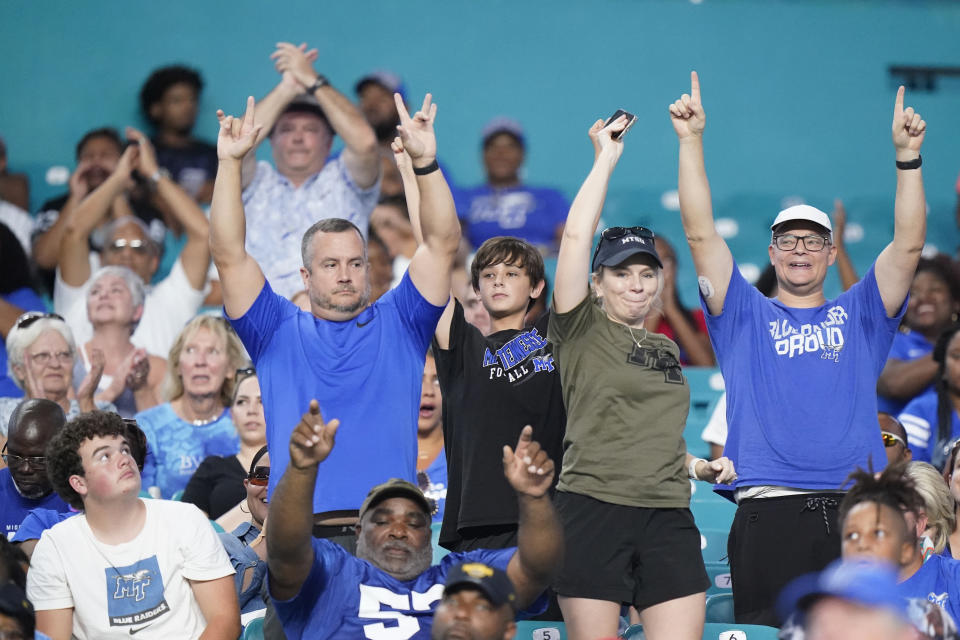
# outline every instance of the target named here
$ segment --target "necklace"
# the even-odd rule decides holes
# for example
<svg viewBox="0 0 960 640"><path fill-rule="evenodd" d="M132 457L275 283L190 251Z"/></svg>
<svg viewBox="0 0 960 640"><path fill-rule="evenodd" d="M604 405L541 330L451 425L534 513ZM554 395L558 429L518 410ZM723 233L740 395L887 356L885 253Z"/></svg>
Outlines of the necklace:
<svg viewBox="0 0 960 640"><path fill-rule="evenodd" d="M217 416L216 415L212 417L207 419L196 419L191 421L193 426L204 426L213 422L216 420Z"/></svg>
<svg viewBox="0 0 960 640"><path fill-rule="evenodd" d="M645 327L642 330L643 334L640 340L637 339L633 332L632 327L627 325L628 330L634 343L635 343L638 348L642 348L642 344L647 338L648 333Z"/></svg>

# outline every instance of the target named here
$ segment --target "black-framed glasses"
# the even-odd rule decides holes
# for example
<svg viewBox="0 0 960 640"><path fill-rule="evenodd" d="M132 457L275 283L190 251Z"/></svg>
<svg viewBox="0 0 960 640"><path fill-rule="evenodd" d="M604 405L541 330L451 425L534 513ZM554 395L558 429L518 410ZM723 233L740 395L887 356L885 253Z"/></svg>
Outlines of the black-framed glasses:
<svg viewBox="0 0 960 640"><path fill-rule="evenodd" d="M604 229L601 233L601 237L594 252L591 264L595 262L604 241L608 242L630 235L635 235L639 237L651 240L655 239L654 231L642 226L623 227L617 226Z"/></svg>
<svg viewBox="0 0 960 640"><path fill-rule="evenodd" d="M24 313L17 318L15 325L17 329L26 329L39 320L44 319L56 319L65 322L64 318L60 315L55 313L49 313L34 311Z"/></svg>
<svg viewBox="0 0 960 640"><path fill-rule="evenodd" d="M257 466L248 474L247 478L250 484L257 486L267 486L269 482L270 468L269 466Z"/></svg>
<svg viewBox="0 0 960 640"><path fill-rule="evenodd" d="M7 466L13 470L25 465L34 470L44 469L46 466L46 456L21 456L7 453L7 446L5 443L0 454L0 455Z"/></svg>
<svg viewBox="0 0 960 640"><path fill-rule="evenodd" d="M798 243L802 241L804 247L807 251L816 252L822 251L829 241L824 235L814 234L803 236L799 236L791 234L782 234L780 235L774 235L772 239L773 243L779 250L788 251L794 250Z"/></svg>
<svg viewBox="0 0 960 640"><path fill-rule="evenodd" d="M894 446L898 443L904 446L904 448L907 448L907 444L904 439L897 435L890 432L885 431L881 431L881 434L885 448L889 448Z"/></svg>

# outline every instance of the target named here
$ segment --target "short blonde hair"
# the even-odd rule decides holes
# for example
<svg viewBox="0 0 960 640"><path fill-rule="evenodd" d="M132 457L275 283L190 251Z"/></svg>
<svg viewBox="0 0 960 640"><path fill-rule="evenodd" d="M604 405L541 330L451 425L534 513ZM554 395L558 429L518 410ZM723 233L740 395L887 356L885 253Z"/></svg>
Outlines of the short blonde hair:
<svg viewBox="0 0 960 640"><path fill-rule="evenodd" d="M956 515L954 509L954 501L951 493L941 474L929 463L919 461L909 462L906 468L906 475L913 481L916 490L923 499L929 527L933 532L934 553L940 554L945 548L950 535L956 527Z"/></svg>
<svg viewBox="0 0 960 640"><path fill-rule="evenodd" d="M165 379L163 385L163 396L169 402L181 397L185 391L182 378L178 371L183 348L189 339L200 329L206 329L223 340L226 348L228 362L226 376L220 390L220 402L225 408L231 405L236 370L247 366L249 362L246 352L237 334L223 317L208 315L198 315L191 320L180 332L170 350Z"/></svg>

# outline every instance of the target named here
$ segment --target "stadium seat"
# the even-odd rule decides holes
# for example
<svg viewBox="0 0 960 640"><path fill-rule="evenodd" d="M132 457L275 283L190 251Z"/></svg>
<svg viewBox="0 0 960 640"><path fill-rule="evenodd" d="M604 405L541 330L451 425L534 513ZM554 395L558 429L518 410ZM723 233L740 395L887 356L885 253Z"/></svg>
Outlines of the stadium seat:
<svg viewBox="0 0 960 640"><path fill-rule="evenodd" d="M264 623L264 619L262 618L257 618L248 623L244 629L241 640L263 640L264 636L263 627Z"/></svg>
<svg viewBox="0 0 960 640"><path fill-rule="evenodd" d="M727 623L706 623L702 637L705 640L777 640L779 630L777 628L758 625L742 625Z"/></svg>
<svg viewBox="0 0 960 640"><path fill-rule="evenodd" d="M184 489L181 489L177 491L171 496L170 500L175 501L181 501L184 493Z"/></svg>
<svg viewBox="0 0 960 640"><path fill-rule="evenodd" d="M645 635L641 624L635 624L628 627L620 637L624 640L645 640Z"/></svg>
<svg viewBox="0 0 960 640"><path fill-rule="evenodd" d="M566 640L566 634L564 622L543 621L518 621L515 640Z"/></svg>
<svg viewBox="0 0 960 640"><path fill-rule="evenodd" d="M720 502L701 500L691 500L690 508L694 516L697 525L699 529L730 530L736 510L736 505L724 499L720 498Z"/></svg>
<svg viewBox="0 0 960 640"><path fill-rule="evenodd" d="M722 593L708 596L706 600L706 623L734 623L734 617L733 598L732 593Z"/></svg>
<svg viewBox="0 0 960 640"><path fill-rule="evenodd" d="M704 562L721 563L725 563L727 558L727 542L729 531L728 529L709 529L705 528L700 530L701 538L701 551L703 556Z"/></svg>
<svg viewBox="0 0 960 640"><path fill-rule="evenodd" d="M442 558L446 556L450 551L439 545L439 538L441 526L441 523L431 523L431 542L433 550L433 555L432 564L438 564Z"/></svg>
<svg viewBox="0 0 960 640"><path fill-rule="evenodd" d="M687 379L690 390L690 407L685 428L683 434L688 452L696 456L705 458L709 458L709 446L701 437L702 432L723 392L722 380L719 376L719 369L712 367L685 367L683 371Z"/></svg>
<svg viewBox="0 0 960 640"><path fill-rule="evenodd" d="M706 592L708 596L716 594L732 593L732 585L729 565L725 562L706 562L705 565L710 585Z"/></svg>

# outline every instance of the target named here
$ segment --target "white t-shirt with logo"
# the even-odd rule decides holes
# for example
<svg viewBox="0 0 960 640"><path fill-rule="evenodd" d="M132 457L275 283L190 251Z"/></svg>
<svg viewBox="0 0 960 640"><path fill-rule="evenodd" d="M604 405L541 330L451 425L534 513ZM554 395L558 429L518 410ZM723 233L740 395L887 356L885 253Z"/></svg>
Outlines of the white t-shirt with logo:
<svg viewBox="0 0 960 640"><path fill-rule="evenodd" d="M211 524L193 504L162 500L141 500L146 507L145 523L140 533L128 542L116 545L105 544L96 539L82 513L45 531L35 549L28 574L27 595L37 611L73 608L73 636L79 640L119 638L198 638L207 624L187 580L207 581L234 574L231 563Z"/></svg>

